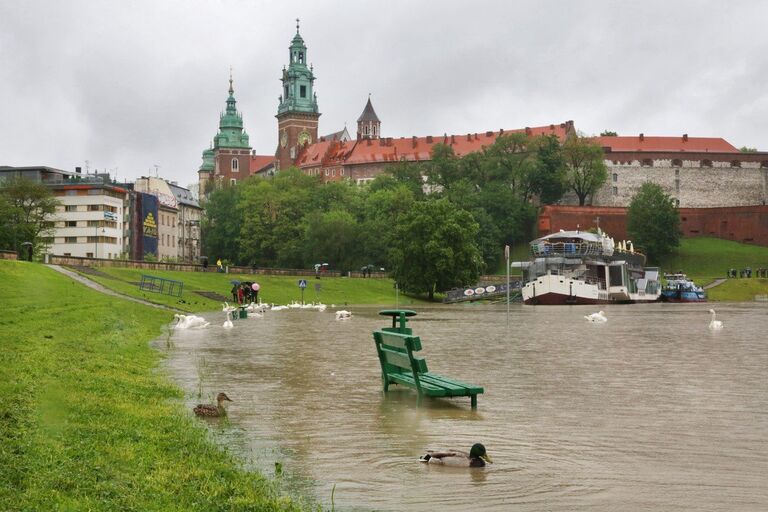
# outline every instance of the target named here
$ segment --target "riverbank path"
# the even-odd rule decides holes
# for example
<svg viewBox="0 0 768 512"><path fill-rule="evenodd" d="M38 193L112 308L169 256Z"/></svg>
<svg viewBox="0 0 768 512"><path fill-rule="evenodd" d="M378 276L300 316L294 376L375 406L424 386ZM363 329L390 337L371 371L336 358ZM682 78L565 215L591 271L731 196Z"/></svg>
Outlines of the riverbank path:
<svg viewBox="0 0 768 512"><path fill-rule="evenodd" d="M90 279L75 272L62 267L58 265L48 264L46 266L90 288L105 294L139 303L147 306L179 313L185 313L185 311L172 307L151 302L114 291Z"/></svg>
<svg viewBox="0 0 768 512"><path fill-rule="evenodd" d="M719 278L714 281L703 287L705 291L706 290L713 288L727 281L727 279L721 278Z"/></svg>

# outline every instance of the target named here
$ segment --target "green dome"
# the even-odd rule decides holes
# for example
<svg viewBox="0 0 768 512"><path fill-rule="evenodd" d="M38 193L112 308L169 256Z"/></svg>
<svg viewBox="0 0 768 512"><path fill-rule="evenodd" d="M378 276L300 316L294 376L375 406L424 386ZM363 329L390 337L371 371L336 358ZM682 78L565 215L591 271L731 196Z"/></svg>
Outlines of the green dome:
<svg viewBox="0 0 768 512"><path fill-rule="evenodd" d="M207 171L212 172L215 170L214 159L214 150L209 148L202 152L202 156L203 162L199 169L201 171Z"/></svg>
<svg viewBox="0 0 768 512"><path fill-rule="evenodd" d="M237 111L232 82L232 78L230 77L229 95L226 102L226 110L220 116L219 132L214 138L214 148L222 148L220 147L250 149L249 141L249 137L243 129L242 115Z"/></svg>

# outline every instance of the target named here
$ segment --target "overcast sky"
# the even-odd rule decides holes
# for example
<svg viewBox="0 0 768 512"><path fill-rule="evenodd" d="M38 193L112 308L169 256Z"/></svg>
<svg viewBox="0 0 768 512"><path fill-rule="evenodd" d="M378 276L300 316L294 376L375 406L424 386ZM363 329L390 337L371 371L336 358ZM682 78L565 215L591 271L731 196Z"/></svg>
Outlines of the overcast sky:
<svg viewBox="0 0 768 512"><path fill-rule="evenodd" d="M275 1L238 0L60 1L0 0L0 165L45 165L72 171L77 166L110 171L121 179L134 179L158 167L160 176L186 185L196 182L202 151L210 144L226 101L230 65L234 70L235 97L252 145L258 154L273 154L277 143L276 113L281 77L298 16L315 72L321 135L348 127L352 137L369 92L382 125L382 136L459 134L545 125L573 119L578 130L592 135L608 128L621 134L720 136L735 145L768 149L768 2L486 1Z"/></svg>

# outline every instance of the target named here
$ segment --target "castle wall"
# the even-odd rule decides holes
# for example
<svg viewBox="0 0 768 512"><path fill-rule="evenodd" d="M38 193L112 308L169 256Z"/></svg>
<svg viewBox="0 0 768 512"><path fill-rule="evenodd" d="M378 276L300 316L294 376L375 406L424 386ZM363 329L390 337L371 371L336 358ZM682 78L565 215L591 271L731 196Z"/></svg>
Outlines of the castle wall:
<svg viewBox="0 0 768 512"><path fill-rule="evenodd" d="M684 237L708 236L764 246L768 246L768 206L762 205L715 208L680 208L681 230ZM589 206L582 207L548 205L541 209L538 219L539 237L561 230L571 230L579 228L585 230L598 226L615 239L627 239L626 208Z"/></svg>

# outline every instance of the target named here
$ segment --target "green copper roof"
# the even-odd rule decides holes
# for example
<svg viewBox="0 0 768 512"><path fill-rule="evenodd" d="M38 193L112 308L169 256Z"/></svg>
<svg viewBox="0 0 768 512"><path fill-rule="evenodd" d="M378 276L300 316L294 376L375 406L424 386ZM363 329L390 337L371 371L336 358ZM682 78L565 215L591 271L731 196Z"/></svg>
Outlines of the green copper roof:
<svg viewBox="0 0 768 512"><path fill-rule="evenodd" d="M299 32L298 19L297 21L297 31L289 47L289 64L287 69L283 67L283 74L281 80L283 84L283 92L279 98L278 115L289 112L312 113L318 113L317 97L313 90L313 85L315 78L312 67L307 65L307 48Z"/></svg>
<svg viewBox="0 0 768 512"><path fill-rule="evenodd" d="M214 159L214 150L210 148L203 151L202 156L203 162L200 167L198 171L207 171L212 172L215 170Z"/></svg>
<svg viewBox="0 0 768 512"><path fill-rule="evenodd" d="M214 137L214 148L226 147L227 148L245 148L250 149L249 141L249 137L243 129L242 115L236 110L236 101L234 97L233 82L231 75L230 80L229 95L226 102L226 110L220 116L219 130L218 134Z"/></svg>

